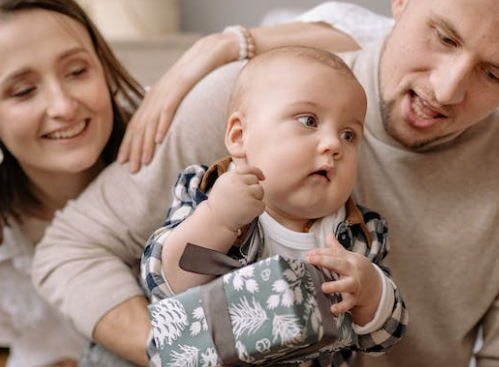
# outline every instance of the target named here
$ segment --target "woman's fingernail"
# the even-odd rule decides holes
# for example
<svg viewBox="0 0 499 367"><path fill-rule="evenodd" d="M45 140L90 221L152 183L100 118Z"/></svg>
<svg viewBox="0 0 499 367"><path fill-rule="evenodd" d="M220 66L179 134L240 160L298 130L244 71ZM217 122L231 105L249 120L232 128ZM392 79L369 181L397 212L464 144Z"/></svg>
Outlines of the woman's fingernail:
<svg viewBox="0 0 499 367"><path fill-rule="evenodd" d="M134 161L130 161L129 166L131 172L134 173L138 170L138 162Z"/></svg>
<svg viewBox="0 0 499 367"><path fill-rule="evenodd" d="M150 159L150 154L148 152L144 152L142 156L142 163L148 163Z"/></svg>

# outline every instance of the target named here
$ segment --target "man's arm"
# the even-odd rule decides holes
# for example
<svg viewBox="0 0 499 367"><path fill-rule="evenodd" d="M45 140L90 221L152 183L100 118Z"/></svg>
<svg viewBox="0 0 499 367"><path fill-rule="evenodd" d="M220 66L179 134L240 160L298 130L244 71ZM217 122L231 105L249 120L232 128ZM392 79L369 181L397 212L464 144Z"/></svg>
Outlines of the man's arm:
<svg viewBox="0 0 499 367"><path fill-rule="evenodd" d="M149 327L142 290L137 281L138 267L144 244L153 230L161 225L171 199L171 188L180 169L194 163L208 163L227 154L224 145L226 110L230 91L236 74L242 64L235 63L217 71L200 82L186 98L180 107L168 136L158 150L151 164L134 175L130 175L126 166L114 164L107 168L78 199L68 204L56 217L37 248L33 269L33 279L41 295L72 320L76 327L88 337L95 337L97 341L119 355L134 361L143 362L146 343L144 337Z"/></svg>
<svg viewBox="0 0 499 367"><path fill-rule="evenodd" d="M147 309L147 300L143 297L138 296L131 298L114 308L102 317L94 329L93 338L97 343L138 365L146 367L149 365L146 351L146 347L150 329L149 319Z"/></svg>

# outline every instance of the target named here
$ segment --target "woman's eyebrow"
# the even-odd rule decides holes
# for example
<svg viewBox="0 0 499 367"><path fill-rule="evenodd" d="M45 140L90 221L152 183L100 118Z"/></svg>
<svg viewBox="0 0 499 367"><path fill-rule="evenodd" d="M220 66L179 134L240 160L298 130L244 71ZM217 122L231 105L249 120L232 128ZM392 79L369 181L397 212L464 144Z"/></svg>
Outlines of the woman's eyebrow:
<svg viewBox="0 0 499 367"><path fill-rule="evenodd" d="M19 69L7 74L6 76L1 79L0 80L0 84L4 83L10 80L21 78L27 75L31 72L31 68L27 67L22 67L24 68ZM86 49L82 47L77 47L67 50L60 54L57 58L58 61L63 60L76 54L81 53L88 53L87 49Z"/></svg>
<svg viewBox="0 0 499 367"><path fill-rule="evenodd" d="M69 57L79 53L88 53L88 51L86 48L82 47L74 47L76 48L72 48L65 51L58 56L58 60L62 60Z"/></svg>
<svg viewBox="0 0 499 367"><path fill-rule="evenodd" d="M31 69L26 67L24 67L24 68L16 70L8 74L0 80L0 84L2 84L8 82L8 81L21 78L27 75L31 72Z"/></svg>

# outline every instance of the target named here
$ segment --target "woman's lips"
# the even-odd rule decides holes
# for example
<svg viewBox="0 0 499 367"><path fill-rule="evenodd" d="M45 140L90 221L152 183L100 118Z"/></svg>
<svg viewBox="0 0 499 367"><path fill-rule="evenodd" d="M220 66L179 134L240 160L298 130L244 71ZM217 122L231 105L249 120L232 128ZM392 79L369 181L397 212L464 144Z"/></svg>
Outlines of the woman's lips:
<svg viewBox="0 0 499 367"><path fill-rule="evenodd" d="M57 140L63 139L67 139L75 137L81 133L82 133L85 128L87 124L87 120L85 120L81 122L65 129L58 130L54 132L45 135L46 138Z"/></svg>

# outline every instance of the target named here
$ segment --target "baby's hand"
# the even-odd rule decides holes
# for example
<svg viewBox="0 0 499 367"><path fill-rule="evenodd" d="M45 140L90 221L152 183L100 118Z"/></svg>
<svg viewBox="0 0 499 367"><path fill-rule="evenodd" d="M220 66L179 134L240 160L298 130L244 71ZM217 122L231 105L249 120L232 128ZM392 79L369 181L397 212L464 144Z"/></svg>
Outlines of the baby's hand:
<svg viewBox="0 0 499 367"><path fill-rule="evenodd" d="M335 314L342 313L352 310L354 321L359 325L363 325L372 320L377 309L380 299L382 291L382 285L380 277L373 264L364 255L346 250L332 235L326 239L326 247L312 250L307 253L307 261L313 265L326 268L340 275L340 280L327 282L323 284L322 289L323 293L341 293L342 297L342 301L331 306L331 312Z"/></svg>
<svg viewBox="0 0 499 367"><path fill-rule="evenodd" d="M249 223L256 217L263 213L265 206L263 201L264 191L260 183L264 176L260 169L246 165L239 165L234 169L222 175L218 178L209 195L207 202L212 213L220 224L235 232L240 228Z"/></svg>

